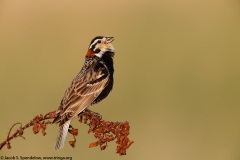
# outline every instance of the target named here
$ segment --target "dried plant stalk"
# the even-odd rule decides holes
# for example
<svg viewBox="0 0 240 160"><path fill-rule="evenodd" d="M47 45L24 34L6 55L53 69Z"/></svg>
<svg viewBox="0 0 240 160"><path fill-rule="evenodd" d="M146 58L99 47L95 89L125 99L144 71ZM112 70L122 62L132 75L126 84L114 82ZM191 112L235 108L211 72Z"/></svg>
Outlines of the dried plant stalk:
<svg viewBox="0 0 240 160"><path fill-rule="evenodd" d="M107 147L107 143L112 141L116 139L117 146L116 150L119 155L126 155L126 151L130 146L133 142L128 137L130 128L129 123L130 122L113 122L102 120L102 119L101 115L90 110L86 109L86 110L78 115L79 119L79 122L86 124L89 124L89 128L88 133L93 133L94 137L98 139L97 141L90 144L89 147L93 147L100 146L100 149L103 150ZM0 151L6 144L8 149L11 149L11 146L10 141L15 138L20 137L24 139L23 134L24 134L24 130L30 127L32 127L34 135L40 132L41 130L42 135L45 136L46 134L47 125L51 124L53 123L49 120L56 118L54 117L57 117L56 111L55 111L47 113L44 117L42 114L41 114L32 119L30 122L23 126L22 125L21 123L15 123L10 129L7 136L6 140L1 143L0 144ZM78 134L78 129L74 128L70 125L68 132L72 135L73 135L74 140L73 141L69 141L69 144L73 147L75 147L76 141L76 137ZM20 126L12 135L11 133L13 129L16 125L20 125Z"/></svg>

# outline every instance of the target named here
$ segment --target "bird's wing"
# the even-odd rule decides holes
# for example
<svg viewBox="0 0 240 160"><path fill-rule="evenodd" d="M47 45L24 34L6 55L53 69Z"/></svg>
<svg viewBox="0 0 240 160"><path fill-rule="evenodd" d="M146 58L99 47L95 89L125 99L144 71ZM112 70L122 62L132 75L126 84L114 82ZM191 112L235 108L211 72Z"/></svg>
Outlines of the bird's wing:
<svg viewBox="0 0 240 160"><path fill-rule="evenodd" d="M109 81L109 73L107 68L102 64L98 64L101 66L96 66L96 65L84 71L75 78L65 93L65 94L61 103L60 110L60 118L59 116L60 125L62 125L69 120L70 120L92 104L92 103L99 95L104 89L107 85Z"/></svg>

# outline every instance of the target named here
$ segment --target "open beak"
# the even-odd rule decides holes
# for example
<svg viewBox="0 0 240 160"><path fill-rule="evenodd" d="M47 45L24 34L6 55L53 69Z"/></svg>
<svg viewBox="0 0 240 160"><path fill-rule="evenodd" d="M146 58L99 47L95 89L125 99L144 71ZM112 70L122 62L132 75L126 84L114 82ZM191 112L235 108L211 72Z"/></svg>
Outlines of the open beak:
<svg viewBox="0 0 240 160"><path fill-rule="evenodd" d="M114 41L114 37L106 37L106 42L109 43L113 42Z"/></svg>

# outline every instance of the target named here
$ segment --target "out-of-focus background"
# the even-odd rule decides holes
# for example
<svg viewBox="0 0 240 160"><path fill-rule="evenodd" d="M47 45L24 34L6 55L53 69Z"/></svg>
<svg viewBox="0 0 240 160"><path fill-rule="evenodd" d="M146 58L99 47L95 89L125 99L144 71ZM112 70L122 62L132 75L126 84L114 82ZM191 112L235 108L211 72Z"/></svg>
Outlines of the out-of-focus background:
<svg viewBox="0 0 240 160"><path fill-rule="evenodd" d="M114 121L129 121L131 126L130 138L136 142L127 151L127 156L120 157L115 152L116 144L112 142L106 150L102 151L97 147L89 149L88 144L95 141L93 134L87 134L88 127L78 123L76 119L72 123L79 131L76 147L72 149L66 142L64 149L57 152L53 149L58 130L56 125L49 126L45 138L41 134L33 135L31 128L25 131L26 140L18 138L11 142L12 150L2 149L0 155L7 156L69 156L75 159L113 159L144 160L148 159L167 160L240 160L240 13L240 2L236 0L203 0L199 1L181 0L156 0L152 1L142 0L129 1L125 0L117 1L108 0L94 1L33 0L0 0L0 125L0 141L4 140L11 125L16 122L26 123L35 116L40 113L44 114L50 111L57 109L65 90L83 65L85 53L92 38L98 35L115 36L114 44L116 51L115 60L115 82L114 89L110 96L92 109L102 115L104 119ZM67 141L73 138L68 136Z"/></svg>

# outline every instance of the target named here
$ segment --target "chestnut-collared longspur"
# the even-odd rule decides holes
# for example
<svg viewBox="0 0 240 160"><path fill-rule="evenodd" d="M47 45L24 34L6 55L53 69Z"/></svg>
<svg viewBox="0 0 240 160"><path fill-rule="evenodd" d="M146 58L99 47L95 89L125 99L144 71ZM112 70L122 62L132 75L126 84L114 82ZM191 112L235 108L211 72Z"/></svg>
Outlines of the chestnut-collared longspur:
<svg viewBox="0 0 240 160"><path fill-rule="evenodd" d="M90 44L85 58L85 62L81 70L74 79L66 91L63 97L59 107L57 111L58 116L53 120L53 123L59 123L60 129L55 146L56 150L63 148L65 139L67 134L70 123L73 118L90 106L97 103L106 98L112 89L113 85L113 77L114 69L113 65L114 49L113 45L110 43L115 39L112 37L97 36L92 40Z"/></svg>

